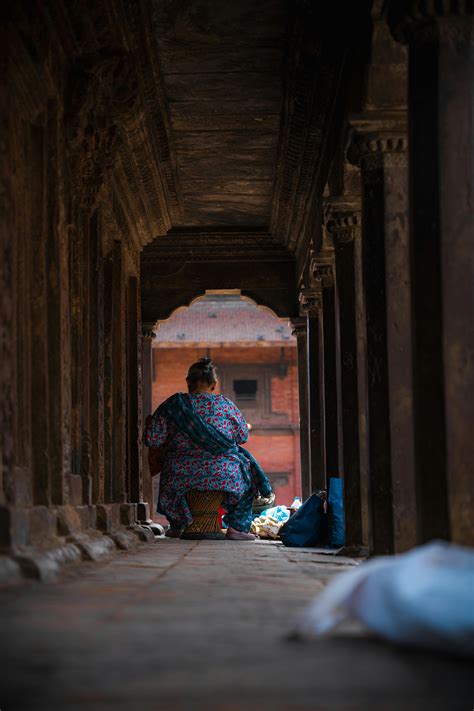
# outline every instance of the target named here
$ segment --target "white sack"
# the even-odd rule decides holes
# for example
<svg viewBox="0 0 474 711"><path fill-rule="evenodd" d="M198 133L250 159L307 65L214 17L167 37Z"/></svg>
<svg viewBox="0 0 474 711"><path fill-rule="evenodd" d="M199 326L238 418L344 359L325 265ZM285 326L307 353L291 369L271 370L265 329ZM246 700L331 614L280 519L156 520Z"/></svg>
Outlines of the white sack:
<svg viewBox="0 0 474 711"><path fill-rule="evenodd" d="M414 549L402 555L375 558L362 564L355 569L339 575L317 596L298 622L296 631L301 635L326 633L344 620L356 620L378 635L393 642L443 651L451 651L474 656L474 551L457 545L437 541Z"/></svg>

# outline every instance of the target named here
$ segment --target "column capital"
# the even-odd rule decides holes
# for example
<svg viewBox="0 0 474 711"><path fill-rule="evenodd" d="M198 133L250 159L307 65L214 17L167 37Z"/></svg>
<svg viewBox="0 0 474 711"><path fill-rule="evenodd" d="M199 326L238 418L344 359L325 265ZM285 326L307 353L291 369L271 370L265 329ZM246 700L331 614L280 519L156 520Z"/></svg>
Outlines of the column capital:
<svg viewBox="0 0 474 711"><path fill-rule="evenodd" d="M292 335L297 337L305 336L307 332L307 318L300 316L298 317L292 317L289 322L292 330Z"/></svg>
<svg viewBox="0 0 474 711"><path fill-rule="evenodd" d="M381 126L371 126L371 122L363 121L353 121L354 132L351 143L348 149L347 158L352 164L368 169L378 167L382 165L395 166L408 166L408 156L407 152L408 144L407 134L404 125L383 127L383 121L377 122Z"/></svg>
<svg viewBox="0 0 474 711"><path fill-rule="evenodd" d="M311 280L316 282L316 284L322 288L329 288L334 286L334 268L332 263L326 259L313 258L310 263L310 270Z"/></svg>
<svg viewBox="0 0 474 711"><path fill-rule="evenodd" d="M402 2L398 0L391 0L388 10L387 19L393 38L402 43L426 44L440 41L454 45L470 43L474 43L474 7L472 2L458 2L454 0L444 0L438 3L430 2L423 0L406 0Z"/></svg>
<svg viewBox="0 0 474 711"><path fill-rule="evenodd" d="M306 288L301 288L299 296L300 306L303 313L310 317L319 317L322 307L322 297L321 288L315 287Z"/></svg>
<svg viewBox="0 0 474 711"><path fill-rule="evenodd" d="M142 338L146 340L147 339L151 341L152 342L156 337L156 332L157 328L155 326L153 330L149 327L148 326L144 326L143 328L142 326Z"/></svg>
<svg viewBox="0 0 474 711"><path fill-rule="evenodd" d="M335 247L345 244L350 243L361 237L361 209L350 209L334 209L331 214L331 217L327 225L327 229L333 240Z"/></svg>

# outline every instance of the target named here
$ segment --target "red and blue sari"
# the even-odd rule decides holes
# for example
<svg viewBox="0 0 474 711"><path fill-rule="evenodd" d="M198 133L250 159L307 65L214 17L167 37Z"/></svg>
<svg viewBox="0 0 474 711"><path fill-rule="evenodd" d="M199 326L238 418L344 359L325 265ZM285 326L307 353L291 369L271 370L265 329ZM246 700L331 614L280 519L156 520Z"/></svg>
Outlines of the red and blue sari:
<svg viewBox="0 0 474 711"><path fill-rule="evenodd" d="M245 419L233 402L223 396L210 393L199 393L191 394L177 393L160 405L153 415L153 422L145 430L143 440L147 447L165 446L165 457L161 474L158 512L166 516L172 528L181 528L191 523L192 518L185 496L189 490L217 490L225 492L223 506L226 510L225 523L240 531L248 531L253 517L251 504L257 495L268 496L272 490L270 482L255 458L241 446L248 438L248 430Z"/></svg>

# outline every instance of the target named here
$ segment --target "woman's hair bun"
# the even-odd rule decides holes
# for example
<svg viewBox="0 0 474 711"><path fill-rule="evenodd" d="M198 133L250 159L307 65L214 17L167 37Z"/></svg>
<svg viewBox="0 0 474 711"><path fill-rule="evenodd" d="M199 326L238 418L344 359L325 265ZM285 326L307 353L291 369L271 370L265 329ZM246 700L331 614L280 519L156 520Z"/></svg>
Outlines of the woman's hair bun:
<svg viewBox="0 0 474 711"><path fill-rule="evenodd" d="M211 385L215 384L217 381L217 375L215 366L212 363L211 358L206 357L200 359L191 365L188 371L187 378L188 386L189 384L192 389L197 382L205 382Z"/></svg>
<svg viewBox="0 0 474 711"><path fill-rule="evenodd" d="M212 365L211 358L207 357L206 357L199 359L199 364L200 364L204 373L210 373L213 367Z"/></svg>

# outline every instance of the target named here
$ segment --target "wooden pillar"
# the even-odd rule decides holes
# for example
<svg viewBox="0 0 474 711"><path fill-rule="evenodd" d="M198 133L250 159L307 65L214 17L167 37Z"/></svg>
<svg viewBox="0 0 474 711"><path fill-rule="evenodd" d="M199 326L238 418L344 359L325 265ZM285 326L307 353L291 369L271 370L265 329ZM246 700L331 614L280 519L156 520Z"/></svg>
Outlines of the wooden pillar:
<svg viewBox="0 0 474 711"><path fill-rule="evenodd" d="M72 212L69 236L71 327L71 420L70 424L71 436L71 474L75 484L74 488L75 492L73 504L83 504L83 488L81 475L83 471L82 462L82 390L83 380L81 367L85 357L84 353L82 316L84 307L83 294L84 275L83 270L83 251L82 246L84 218L82 210L78 208Z"/></svg>
<svg viewBox="0 0 474 711"><path fill-rule="evenodd" d="M300 463L302 496L303 500L307 498L311 492L309 450L308 393L307 344L307 317L296 317L291 319L292 333L296 336L297 342L298 391L299 393L299 417L300 439Z"/></svg>
<svg viewBox="0 0 474 711"><path fill-rule="evenodd" d="M112 425L113 473L112 482L112 493L113 501L118 503L125 502L127 498L126 485L126 456L127 452L126 441L126 395L127 389L126 366L126 333L125 284L122 243L117 241L114 245L113 254L113 266L112 309L113 313L112 326L112 400L113 404Z"/></svg>
<svg viewBox="0 0 474 711"><path fill-rule="evenodd" d="M310 268L313 280L321 284L322 306L322 319L324 326L324 336L322 347L324 378L324 424L325 446L326 477L341 475L342 461L342 436L339 413L340 394L338 384L339 377L338 368L339 350L338 317L335 295L335 282L333 265L325 259L321 261L316 257L312 262Z"/></svg>
<svg viewBox="0 0 474 711"><path fill-rule="evenodd" d="M407 1L402 3L391 3L389 19L394 36L408 44L409 55L410 212L413 263L412 278L414 298L414 362L416 461L421 540L447 538L465 545L474 545L474 490L472 472L474 457L473 423L474 419L474 142L473 119L474 91L474 20L472 3L424 4Z"/></svg>
<svg viewBox="0 0 474 711"><path fill-rule="evenodd" d="M12 141L8 141L7 149L2 151L0 158L0 179L2 187L0 194L0 285L2 296L0 300L0 321L2 325L2 335L0 341L0 506L13 502L15 451L15 413L18 406L16 393L18 340L17 333L17 284L15 279L17 260L18 241L14 224L14 179ZM8 80L8 53L3 51L0 55L0 100L4 107L8 106L11 89ZM0 129L3 135L8 135L11 127L7 111L3 110L0 114ZM5 547L11 542L4 538L2 529L0 529L0 546Z"/></svg>
<svg viewBox="0 0 474 711"><path fill-rule="evenodd" d="M394 126L384 132L372 130L369 120L354 122L358 129L349 153L350 160L360 165L362 178L362 218L363 268L367 329L369 438L369 463L373 548L375 553L391 553L406 550L417 544L412 385L412 352L410 266L408 222L407 141L402 125Z"/></svg>
<svg viewBox="0 0 474 711"><path fill-rule="evenodd" d="M300 299L302 310L307 316L307 366L308 400L309 444L310 479L310 490L326 489L326 477L324 415L324 388L323 321L321 292L319 288L304 288L301 293Z"/></svg>
<svg viewBox="0 0 474 711"><path fill-rule="evenodd" d="M128 468L129 492L129 502L138 503L143 501L142 461L141 432L141 342L139 350L139 304L138 281L137 277L128 277L128 294L127 303L128 307L127 322L128 327L127 340L127 359L128 385L127 392L128 396L127 403Z"/></svg>
<svg viewBox="0 0 474 711"><path fill-rule="evenodd" d="M112 503L114 499L113 475L114 471L114 423L113 419L114 413L114 406L113 402L114 386L113 382L114 372L113 346L114 340L114 320L113 316L114 296L114 264L113 253L105 258L103 266L104 272L104 503Z"/></svg>
<svg viewBox="0 0 474 711"><path fill-rule="evenodd" d="M90 432L94 434L91 438L91 467L92 489L92 503L100 503L104 501L104 265L101 252L101 237L97 212L94 212L90 224L90 256L89 287L90 299L89 328L89 384Z"/></svg>
<svg viewBox="0 0 474 711"><path fill-rule="evenodd" d="M346 535L348 544L361 544L368 545L368 529L367 498L368 494L367 469L362 466L362 449L364 449L364 429L361 420L364 404L359 391L365 388L366 382L359 386L360 379L365 377L364 361L359 358L358 339L358 317L357 310L362 282L362 262L360 224L360 208L340 209L333 200L333 209L328 227L334 241L340 323L341 381L344 488L345 499Z"/></svg>
<svg viewBox="0 0 474 711"><path fill-rule="evenodd" d="M79 365L78 376L81 383L79 404L80 420L80 470L82 481L82 503L89 506L92 502L92 444L90 414L91 408L91 359L92 352L91 335L91 314L94 298L92 291L93 269L91 262L93 249L91 243L93 239L92 234L95 230L96 218L89 218L89 206L86 202L82 220L83 230L78 233L81 241L80 252L83 266L82 279L80 286L81 310L81 329L80 336L82 356Z"/></svg>
<svg viewBox="0 0 474 711"><path fill-rule="evenodd" d="M49 409L48 345L47 310L47 277L45 253L46 247L44 189L45 165L44 126L31 126L31 149L29 163L30 174L31 226L31 245L34 258L30 258L30 311L31 325L30 369L31 377L30 404L31 412L35 412L38 403L42 402L46 413ZM49 449L49 417L38 417L31 429L33 500L35 505L50 505L51 499Z"/></svg>
<svg viewBox="0 0 474 711"><path fill-rule="evenodd" d="M155 335L151 324L142 329L142 392L143 418L152 413L152 404L153 350L152 346ZM154 511L153 488L153 479L150 474L148 466L148 448L143 446L142 451L143 473L143 498L149 505L152 513Z"/></svg>
<svg viewBox="0 0 474 711"><path fill-rule="evenodd" d="M46 131L48 157L45 174L45 190L47 205L45 218L46 222L46 269L48 276L47 303L48 359L49 404L48 411L51 503L58 505L67 503L69 492L67 483L70 475L71 450L70 433L71 411L70 394L71 390L69 308L69 235L64 222L64 211L61 204L62 195L59 189L63 176L60 158L59 115L52 104L49 108Z"/></svg>

